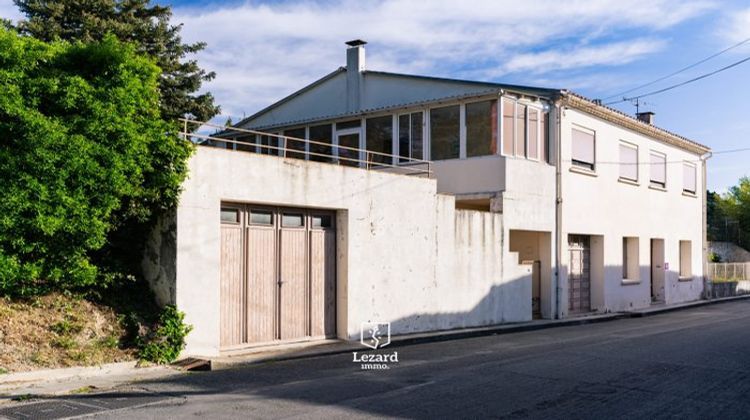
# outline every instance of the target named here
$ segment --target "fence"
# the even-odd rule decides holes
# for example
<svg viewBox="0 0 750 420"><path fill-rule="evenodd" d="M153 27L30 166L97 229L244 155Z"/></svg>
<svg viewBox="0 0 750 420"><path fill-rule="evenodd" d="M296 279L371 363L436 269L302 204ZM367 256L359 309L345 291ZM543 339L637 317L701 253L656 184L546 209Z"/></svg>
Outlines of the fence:
<svg viewBox="0 0 750 420"><path fill-rule="evenodd" d="M712 281L745 281L750 280L750 262L746 262L742 263L708 263L707 272L708 279Z"/></svg>
<svg viewBox="0 0 750 420"><path fill-rule="evenodd" d="M180 118L184 128L180 135L185 139L202 145L226 148L232 150L305 160L309 160L372 170L381 170L392 173L430 177L432 173L430 161L401 156L337 144L331 139L324 141L306 139L278 134L213 124L211 123ZM191 132L189 128L203 126L210 127L220 130L218 134L210 135Z"/></svg>

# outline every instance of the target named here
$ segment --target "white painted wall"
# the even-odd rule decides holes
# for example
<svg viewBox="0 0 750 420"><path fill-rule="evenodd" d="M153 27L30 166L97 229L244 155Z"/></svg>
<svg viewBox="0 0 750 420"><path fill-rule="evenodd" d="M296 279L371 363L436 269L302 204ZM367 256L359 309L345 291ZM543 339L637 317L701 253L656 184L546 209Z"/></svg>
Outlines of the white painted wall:
<svg viewBox="0 0 750 420"><path fill-rule="evenodd" d="M530 313L530 273L513 265L503 268L502 218L500 214L455 210L454 197L437 194L435 180L358 169L205 147L199 147L190 162L190 175L185 184L176 217L176 304L186 315L186 322L194 326L185 353L192 355L214 355L218 353L220 240L219 211L221 201L321 208L337 210L338 232L338 332L341 337L357 338L361 321L391 321L394 334L492 324L530 319Z"/></svg>
<svg viewBox="0 0 750 420"><path fill-rule="evenodd" d="M650 238L662 238L665 242L665 260L670 266L665 278L667 304L699 299L703 290L702 273L702 201L705 188L702 184L700 163L697 170L698 184L696 197L683 195L683 160L698 161L698 155L617 126L573 109L567 109L563 112L561 133L562 139L563 243L567 244L567 234L603 235L603 301L599 310L618 311L649 306L651 301L650 282ZM574 123L596 132L596 167L594 176L571 171L571 131ZM640 284L626 284L622 282L622 236L639 237ZM638 145L639 169L638 185L619 182L619 140L624 140ZM667 191L649 189L650 149L667 153ZM692 240L692 281L679 281L679 240ZM562 295L565 301L562 307L567 314L567 287ZM566 249L563 253L563 262L567 267L569 254ZM567 278L567 268L560 273Z"/></svg>

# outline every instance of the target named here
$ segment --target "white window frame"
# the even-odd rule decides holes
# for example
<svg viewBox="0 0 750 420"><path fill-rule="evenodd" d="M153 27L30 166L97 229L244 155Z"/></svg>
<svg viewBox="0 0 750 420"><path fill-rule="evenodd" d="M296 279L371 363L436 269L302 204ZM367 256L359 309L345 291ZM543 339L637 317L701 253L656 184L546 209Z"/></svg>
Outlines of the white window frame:
<svg viewBox="0 0 750 420"><path fill-rule="evenodd" d="M596 173L597 165L597 135L596 130L580 125L572 123L570 133L571 134L570 141L570 164L572 168L577 168L574 170L586 171L590 173ZM592 168L590 168L573 163L573 152L572 147L573 143L572 130L577 130L582 132L589 133L593 136L593 149L592 153L593 159Z"/></svg>
<svg viewBox="0 0 750 420"><path fill-rule="evenodd" d="M690 194L694 195L697 194L698 188L698 181L697 164L687 161L683 161L683 187L682 189L683 193ZM695 182L695 190L693 191L686 189L686 181L684 178L684 169L686 165L692 168Z"/></svg>
<svg viewBox="0 0 750 420"><path fill-rule="evenodd" d="M339 156L338 153L339 140L339 136L344 135L359 134L359 141L358 166L362 168L365 155L364 157L363 146L364 142L364 138L363 132L365 128L364 126L364 121L361 121L360 127L340 129L336 129L334 125L334 133L332 141L332 150L332 155L337 161Z"/></svg>
<svg viewBox="0 0 750 420"><path fill-rule="evenodd" d="M666 189L668 184L668 176L667 157L666 153L661 152L654 150L649 150L649 186ZM662 185L657 182L653 181L652 176L653 164L651 161L651 156L661 156L664 160L664 184Z"/></svg>
<svg viewBox="0 0 750 420"><path fill-rule="evenodd" d="M638 183L640 178L640 162L639 147L637 144L629 142L624 140L620 140L618 147L618 155L619 153L619 146L624 146L635 150L636 154L636 160L635 164L636 168L636 175L635 179L624 177L619 173L619 166L618 169L618 179L623 181L630 182ZM623 165L621 159L619 165Z"/></svg>
<svg viewBox="0 0 750 420"><path fill-rule="evenodd" d="M506 157L515 157L537 162L541 162L545 160L541 155L540 151L540 147L542 135L541 131L543 128L541 122L541 117L545 110L545 106L534 102L530 102L521 98L507 95L502 95L498 97L498 150L497 154ZM511 142L513 153L510 155L504 153L504 143L506 140L504 134L504 121L505 99L513 102L513 138ZM525 140L525 151L521 156L516 149L516 123L518 116L517 105L525 106L525 112L524 119L526 127ZM537 134L536 138L537 150L537 158L531 158L528 153L530 138L529 110L534 108L537 112Z"/></svg>

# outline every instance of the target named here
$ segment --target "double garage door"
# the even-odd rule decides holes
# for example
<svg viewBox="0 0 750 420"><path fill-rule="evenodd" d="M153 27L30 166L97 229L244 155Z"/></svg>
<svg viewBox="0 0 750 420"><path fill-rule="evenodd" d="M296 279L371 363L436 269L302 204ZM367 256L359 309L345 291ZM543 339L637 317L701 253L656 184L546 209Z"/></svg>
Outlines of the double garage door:
<svg viewBox="0 0 750 420"><path fill-rule="evenodd" d="M221 209L221 304L220 327L221 347L226 350L247 345L330 337L335 335L335 287L336 281L335 216L332 212L223 203Z"/></svg>

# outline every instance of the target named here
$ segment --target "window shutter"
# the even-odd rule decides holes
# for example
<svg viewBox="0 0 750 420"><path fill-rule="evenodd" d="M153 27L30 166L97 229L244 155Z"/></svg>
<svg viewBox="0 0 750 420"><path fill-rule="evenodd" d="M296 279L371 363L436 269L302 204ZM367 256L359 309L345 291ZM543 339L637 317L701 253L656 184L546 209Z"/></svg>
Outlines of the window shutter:
<svg viewBox="0 0 750 420"><path fill-rule="evenodd" d="M687 192L695 193L697 189L696 169L694 165L688 163L684 163L683 166L684 191L689 191Z"/></svg>
<svg viewBox="0 0 750 420"><path fill-rule="evenodd" d="M620 177L631 180L637 181L638 173L638 157L637 148L623 144L620 144Z"/></svg>
<svg viewBox="0 0 750 420"><path fill-rule="evenodd" d="M594 147L595 138L593 133L586 132L576 129L572 129L572 159L576 161L592 165L594 165Z"/></svg>
<svg viewBox="0 0 750 420"><path fill-rule="evenodd" d="M666 185L666 156L661 154L653 153L651 155L651 175L650 180L655 183L662 185Z"/></svg>
<svg viewBox="0 0 750 420"><path fill-rule="evenodd" d="M512 156L514 152L514 116L515 102L508 99L503 99L502 104L503 113L503 118L502 122L503 126L502 141L502 151L504 155Z"/></svg>

